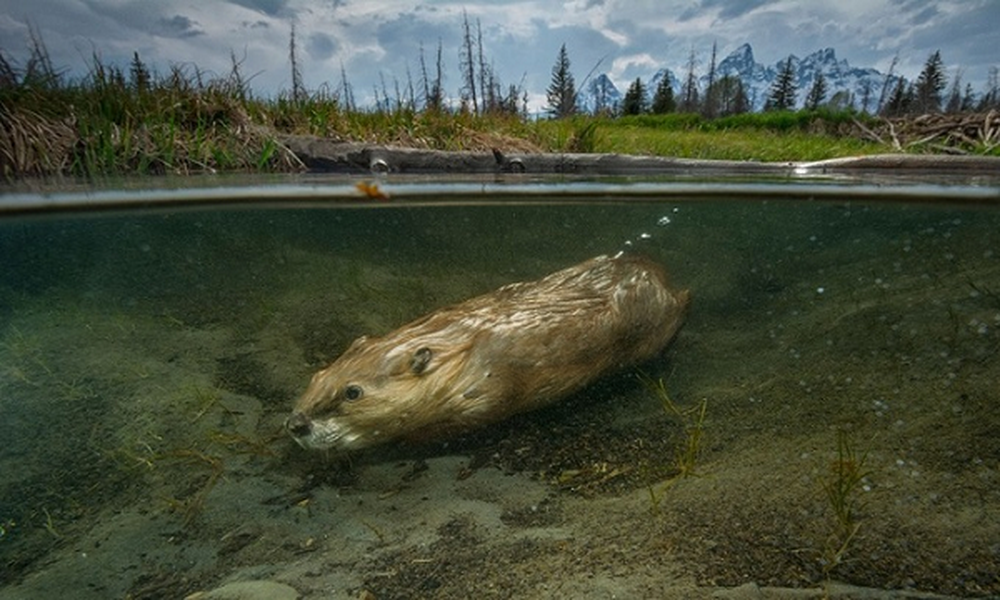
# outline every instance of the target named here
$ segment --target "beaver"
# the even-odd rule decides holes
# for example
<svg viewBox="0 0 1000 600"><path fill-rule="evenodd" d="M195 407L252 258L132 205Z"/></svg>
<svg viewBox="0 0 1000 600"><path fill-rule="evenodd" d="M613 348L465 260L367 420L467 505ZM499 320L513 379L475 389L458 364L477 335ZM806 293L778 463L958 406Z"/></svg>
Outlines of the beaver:
<svg viewBox="0 0 1000 600"><path fill-rule="evenodd" d="M534 281L508 284L492 292L431 313L381 337L358 337L334 363L316 373L286 422L286 429L303 448L352 450L394 440L421 442L451 434L460 433L553 403L607 373L650 359L665 347L682 324L689 301L689 291L672 291L662 268L643 256L599 256Z"/></svg>

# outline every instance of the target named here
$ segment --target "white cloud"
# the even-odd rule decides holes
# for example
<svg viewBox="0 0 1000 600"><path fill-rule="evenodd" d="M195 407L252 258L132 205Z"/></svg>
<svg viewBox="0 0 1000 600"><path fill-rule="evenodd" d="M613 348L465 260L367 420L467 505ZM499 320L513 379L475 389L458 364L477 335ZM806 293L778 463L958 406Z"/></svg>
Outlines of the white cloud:
<svg viewBox="0 0 1000 600"><path fill-rule="evenodd" d="M661 63L647 53L618 57L613 60L611 69L608 74L613 81L619 82L632 80L636 77L635 73L640 72L640 73L653 72L660 68Z"/></svg>
<svg viewBox="0 0 1000 600"><path fill-rule="evenodd" d="M898 71L914 78L929 54L939 48L948 68L963 67L965 80L981 87L991 66L999 64L997 32L1000 28L1000 3L996 0L842 0L832 3L803 0L568 0L562 3L537 0L214 0L203 2L192 0L0 0L0 36L6 55L24 60L29 21L40 31L55 64L77 74L85 74L89 57L96 51L105 61L126 64L135 50L161 73L172 64L195 64L208 72L228 72L231 52L244 59L244 73L257 74L251 85L263 94L289 87L288 35L295 22L307 86L339 81L342 63L361 101L383 77L405 79L407 69L416 76L421 43L430 62L441 40L448 93L456 96L459 85L458 60L463 10L474 26L479 20L487 59L505 83L523 83L534 97L543 96L559 46L566 42L578 84L596 64L621 85L638 76L649 77L662 66L681 71L692 48L704 66L714 41L719 47L720 58L746 41L752 44L759 61L772 64L792 53L802 56L828 46L854 65L886 69L896 53L900 56Z"/></svg>

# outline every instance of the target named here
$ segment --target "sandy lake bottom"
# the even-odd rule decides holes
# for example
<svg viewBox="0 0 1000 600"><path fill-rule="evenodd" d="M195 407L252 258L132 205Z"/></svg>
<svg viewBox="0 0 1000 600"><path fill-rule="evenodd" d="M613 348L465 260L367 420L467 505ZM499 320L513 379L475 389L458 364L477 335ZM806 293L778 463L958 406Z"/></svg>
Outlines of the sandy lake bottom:
<svg viewBox="0 0 1000 600"><path fill-rule="evenodd" d="M0 599L180 598L240 581L284 583L304 598L611 598L812 597L990 597L1000 591L1000 210L933 205L742 201L567 206L388 207L370 210L244 210L115 215L0 221ZM663 357L595 384L565 402L444 443L377 448L346 457L305 452L282 432L282 423L313 372L330 362L358 335L384 333L427 312L515 281L532 279L596 255L624 250L646 254L666 266L675 285L691 289L694 301L686 324ZM648 381L661 381L676 410L668 410Z"/></svg>

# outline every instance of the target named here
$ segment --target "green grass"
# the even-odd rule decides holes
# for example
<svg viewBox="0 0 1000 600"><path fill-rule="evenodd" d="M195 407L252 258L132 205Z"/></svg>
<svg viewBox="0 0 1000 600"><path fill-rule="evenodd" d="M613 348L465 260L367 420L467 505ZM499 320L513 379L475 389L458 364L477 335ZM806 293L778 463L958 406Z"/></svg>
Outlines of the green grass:
<svg viewBox="0 0 1000 600"><path fill-rule="evenodd" d="M587 134L591 139L583 151L705 159L718 159L748 161L808 161L847 156L890 152L889 146L867 141L853 135L851 118L855 115L803 111L798 113L789 112L748 114L709 120L691 114L649 115L616 118L580 118L568 121L544 121L536 124L536 139L551 150L572 150L574 134L589 126L593 128Z"/></svg>
<svg viewBox="0 0 1000 600"><path fill-rule="evenodd" d="M196 69L173 68L168 75L158 77L145 72L141 62L135 62L128 72L93 59L90 73L80 81L70 81L35 61L16 71L0 54L0 171L7 180L29 176L65 175L88 178L128 174L181 174L224 171L281 172L300 170L303 164L280 142L284 134L312 135L341 140L447 150L486 150L496 147L512 151L543 151L530 141L532 125L518 116L419 111L402 108L392 111L346 111L334 97L323 91L294 100L285 94L273 99L257 98L250 92L236 62L228 76L209 78Z"/></svg>
<svg viewBox="0 0 1000 600"><path fill-rule="evenodd" d="M38 40L26 65L17 68L0 52L0 170L6 179L35 175L65 175L85 177L135 173L148 174L229 171L285 171L299 168L298 160L278 143L272 129L258 125L251 115L265 105L253 99L235 60L228 76L210 78L195 68L173 67L167 75L153 76L137 57L126 71L93 57L88 75L79 80L70 80L52 68L44 48Z"/></svg>
<svg viewBox="0 0 1000 600"><path fill-rule="evenodd" d="M540 151L530 140L532 125L516 115L502 114L474 115L467 112L416 111L404 108L390 112L370 111L346 111L333 107L320 119L303 119L294 109L286 111L284 118L276 118L265 109L261 115L277 129L285 133L310 134L347 140L400 145L441 150L488 150L492 147L503 147L509 150ZM311 110L311 104L306 104L302 109Z"/></svg>
<svg viewBox="0 0 1000 600"><path fill-rule="evenodd" d="M86 77L72 81L53 67L41 40L33 40L34 48L24 65L15 65L0 49L0 174L8 180L32 176L64 175L87 178L115 175L217 172L285 172L303 169L301 162L280 141L287 135L311 135L340 140L444 150L488 151L494 147L508 153L555 152L613 153L703 159L750 161L807 161L893 151L891 146L864 140L854 119L874 121L851 112L813 111L753 113L710 119L693 114L645 115L613 118L584 116L561 120L531 120L515 114L476 115L461 111L415 111L402 104L390 111L345 110L335 94L324 88L310 95L255 98L235 56L229 74L210 77L195 67L175 66L162 76L149 71L137 55L127 69L105 64L95 55Z"/></svg>

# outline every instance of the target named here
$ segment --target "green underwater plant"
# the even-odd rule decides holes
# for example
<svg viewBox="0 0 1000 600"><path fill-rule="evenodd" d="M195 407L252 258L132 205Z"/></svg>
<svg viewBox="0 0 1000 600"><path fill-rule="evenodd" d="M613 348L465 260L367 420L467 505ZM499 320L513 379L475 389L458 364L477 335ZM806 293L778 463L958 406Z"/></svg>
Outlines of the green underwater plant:
<svg viewBox="0 0 1000 600"><path fill-rule="evenodd" d="M44 525L44 527L49 534L55 538L58 539L62 538L62 536L57 530L55 526L53 517L45 507L41 507L44 513L46 518Z"/></svg>
<svg viewBox="0 0 1000 600"><path fill-rule="evenodd" d="M0 350L6 351L4 370L7 375L23 384L35 387L43 386L54 373L54 369L44 360L42 344L37 337L26 335L15 325L11 325L9 330L0 343Z"/></svg>
<svg viewBox="0 0 1000 600"><path fill-rule="evenodd" d="M707 399L703 399L694 406L683 408L675 403L669 396L664 381L660 379L655 381L647 377L641 377L647 387L660 401L667 415L680 422L684 432L684 437L680 445L676 449L672 464L675 472L664 484L659 493L652 484L648 487L653 513L658 512L663 491L678 480L699 475L697 469L698 461L703 450Z"/></svg>
<svg viewBox="0 0 1000 600"><path fill-rule="evenodd" d="M831 572L845 561L845 558L861 527L860 513L863 508L861 494L864 490L864 480L872 473L866 468L867 452L858 454L850 439L848 432L844 428L839 428L836 435L837 456L830 463L828 471L821 477L820 482L831 518L830 531L826 539L820 560L825 578L829 579Z"/></svg>
<svg viewBox="0 0 1000 600"><path fill-rule="evenodd" d="M202 471L203 476L199 479L193 479L187 495L181 497L167 498L167 502L173 510L180 514L185 527L192 525L196 519L203 511L209 494L225 473L225 465L222 457L214 455L192 448L175 450L159 458L159 460L169 461L181 467L186 471L196 472Z"/></svg>

